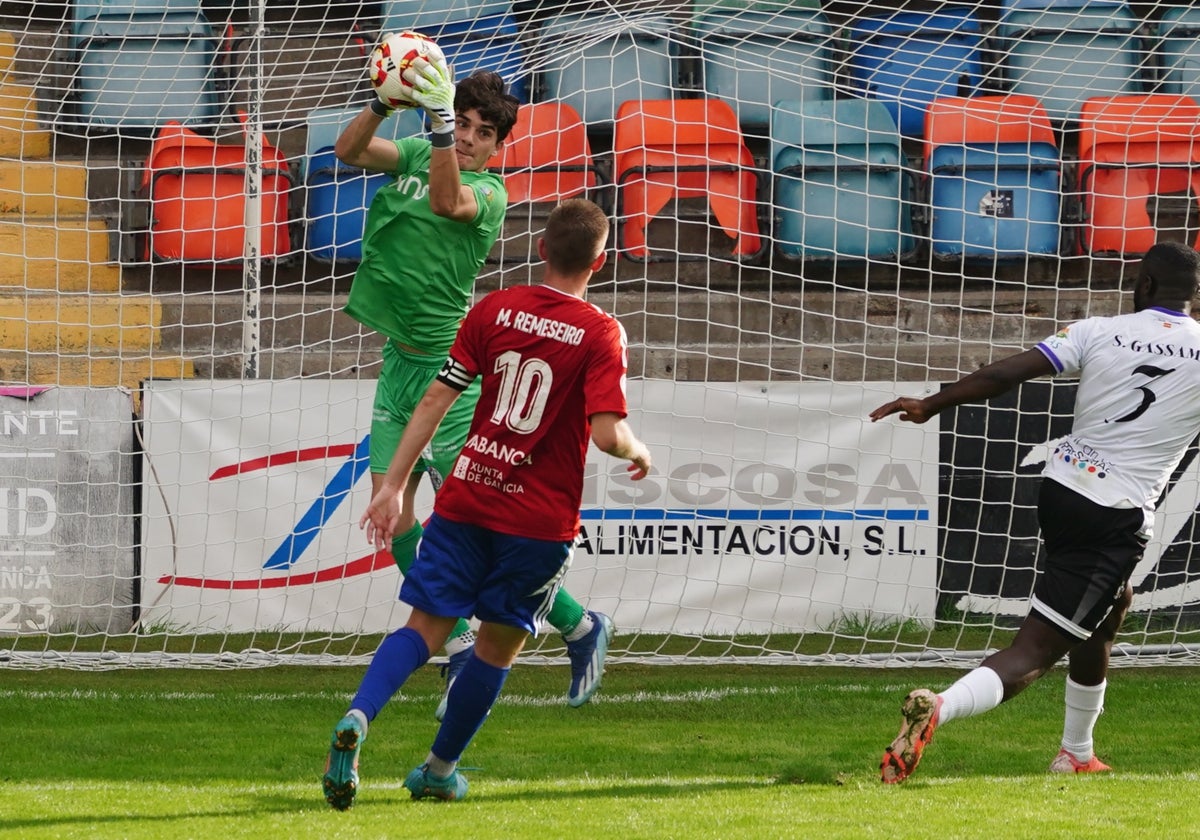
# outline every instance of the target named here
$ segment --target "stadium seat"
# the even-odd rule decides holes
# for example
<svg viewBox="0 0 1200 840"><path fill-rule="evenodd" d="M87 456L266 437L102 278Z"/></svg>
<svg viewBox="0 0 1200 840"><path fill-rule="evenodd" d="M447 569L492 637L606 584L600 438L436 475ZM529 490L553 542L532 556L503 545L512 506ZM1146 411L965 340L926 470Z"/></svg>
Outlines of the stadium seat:
<svg viewBox="0 0 1200 840"><path fill-rule="evenodd" d="M660 260L647 245L647 227L672 199L703 198L721 230L734 241L733 255L740 259L752 258L762 250L756 203L758 180L752 155L744 143L734 112L725 102L715 99L626 100L618 109L613 136L613 169L617 195L617 251L630 260ZM681 259L678 247L663 259ZM706 253L690 256L703 259L713 256ZM708 214L703 219L708 230Z"/></svg>
<svg viewBox="0 0 1200 840"><path fill-rule="evenodd" d="M508 193L509 204L555 202L582 195L597 186L597 175L585 126L579 114L569 105L558 101L523 105L519 108L517 123L504 144L496 170L503 175Z"/></svg>
<svg viewBox="0 0 1200 840"><path fill-rule="evenodd" d="M317 110L309 113L304 180L306 189L305 238L309 255L321 262L357 262L361 260L366 211L379 188L391 180L389 174L369 171L347 165L338 160L333 150L337 138L349 123L363 109L356 107ZM417 109L399 110L380 125L377 137L389 131L392 138L415 136L423 133L423 120Z"/></svg>
<svg viewBox="0 0 1200 840"><path fill-rule="evenodd" d="M585 124L579 114L566 103L543 102L520 106L516 125L502 147L499 164L492 168L504 177L510 205L526 205L523 215L509 210L508 218L516 222L518 214L526 217L520 220L523 236L503 237L497 246L498 262L527 262L537 259L535 240L544 227L543 217L552 205L571 197L585 197L594 192L600 182L593 158Z"/></svg>
<svg viewBox="0 0 1200 840"><path fill-rule="evenodd" d="M999 55L1003 76L1010 91L1034 97L1040 101L1056 128L1075 120L1084 101L1093 97L1141 92L1139 22L1125 3L1112 0L1002 0L1001 15L994 33L993 49Z"/></svg>
<svg viewBox="0 0 1200 840"><path fill-rule="evenodd" d="M382 4L382 34L413 29L435 39L454 70L457 81L478 69L495 70L509 83L511 93L524 103L529 99L527 59L524 48L519 39L520 31L509 0L391 0Z"/></svg>
<svg viewBox="0 0 1200 840"><path fill-rule="evenodd" d="M939 98L929 106L926 122L924 159L929 178L931 248L936 257L996 258L1019 257L1028 254L1056 254L1059 249L1060 184L1062 168L1054 133L1044 109L1033 97L1013 94L968 98Z"/></svg>
<svg viewBox="0 0 1200 840"><path fill-rule="evenodd" d="M710 7L693 25L700 59L704 93L708 96L723 99L734 109L743 128L767 128L772 104L780 100L829 99L833 97L833 81L828 45L832 34L830 25L819 9L785 8L774 11L726 6Z"/></svg>
<svg viewBox="0 0 1200 840"><path fill-rule="evenodd" d="M215 62L218 44L217 34L202 12L200 0L99 0L73 3L70 40L76 75L74 102L63 105L57 121L61 129L78 128L88 132L147 135L171 122L193 125L214 124L220 111Z"/></svg>
<svg viewBox="0 0 1200 840"><path fill-rule="evenodd" d="M777 102L771 123L771 164L774 177L772 207L776 222L775 237L777 251L786 258L826 260L843 259L901 259L911 255L916 248L911 226L912 177L906 170L900 135L887 105L879 100L837 99L828 101Z"/></svg>
<svg viewBox="0 0 1200 840"><path fill-rule="evenodd" d="M1163 14L1158 26L1158 31L1163 82L1161 93L1180 94L1196 97L1200 96L1200 6L1168 8Z"/></svg>
<svg viewBox="0 0 1200 840"><path fill-rule="evenodd" d="M174 121L163 127L154 138L141 183L149 198L151 219L145 249L146 259L208 264L236 268L243 264L246 235L246 152L244 144L219 144ZM261 213L260 258L274 261L290 251L288 223L288 192L293 181L285 157L264 136L262 144Z"/></svg>
<svg viewBox="0 0 1200 840"><path fill-rule="evenodd" d="M261 74L251 67L256 60L253 46L257 33L251 29L244 30L231 44L230 54L243 64L232 72L236 81L230 95L232 108L248 108L252 97L261 95L260 116L264 125L275 131L305 127L310 111L335 107L353 101L367 101L370 95L365 67L374 35L366 35L355 21L330 19L315 27L291 21L266 27L262 34L264 49L269 45L270 60L264 61Z"/></svg>
<svg viewBox="0 0 1200 840"><path fill-rule="evenodd" d="M937 12L899 12L855 19L847 28L848 50L847 68L852 91L859 96L884 102L902 134L919 138L924 131L925 108L937 97L974 95L982 83L983 69L982 47L984 42L981 25L972 8L964 6L946 6Z"/></svg>
<svg viewBox="0 0 1200 840"><path fill-rule="evenodd" d="M549 18L543 24L533 59L540 72L540 99L564 102L576 109L590 129L609 130L619 107L626 100L664 100L676 97L676 63L681 33L668 16L656 11L624 11L603 13L568 13Z"/></svg>
<svg viewBox="0 0 1200 840"><path fill-rule="evenodd" d="M1083 203L1084 219L1081 234L1081 250L1090 254L1142 255L1157 241L1177 237L1151 217L1150 204L1169 196L1181 198L1190 218L1195 218L1197 197L1200 193L1200 106L1192 97L1170 94L1096 97L1085 101L1079 120L1078 187ZM1186 233L1187 244L1200 247L1200 239L1194 230Z"/></svg>

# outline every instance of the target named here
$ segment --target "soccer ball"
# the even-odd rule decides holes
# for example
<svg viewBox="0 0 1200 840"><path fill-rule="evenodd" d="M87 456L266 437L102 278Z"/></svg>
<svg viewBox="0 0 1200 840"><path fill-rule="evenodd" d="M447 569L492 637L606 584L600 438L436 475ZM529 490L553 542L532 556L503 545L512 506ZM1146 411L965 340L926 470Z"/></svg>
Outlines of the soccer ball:
<svg viewBox="0 0 1200 840"><path fill-rule="evenodd" d="M417 58L423 58L432 64L445 63L444 55L435 42L426 36L411 30L386 36L384 40L372 53L368 66L368 72L372 86L380 100L391 108L416 107L412 97L413 87L403 76Z"/></svg>

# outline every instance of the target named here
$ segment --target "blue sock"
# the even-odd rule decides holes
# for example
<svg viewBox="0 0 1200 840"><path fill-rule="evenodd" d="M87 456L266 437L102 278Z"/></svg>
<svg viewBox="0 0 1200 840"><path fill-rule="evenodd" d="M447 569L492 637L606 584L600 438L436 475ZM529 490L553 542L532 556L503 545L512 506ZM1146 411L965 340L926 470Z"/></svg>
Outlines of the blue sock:
<svg viewBox="0 0 1200 840"><path fill-rule="evenodd" d="M465 749L484 722L501 691L510 669L496 667L485 663L473 653L454 682L447 697L447 710L431 750L435 756L448 762L457 762Z"/></svg>
<svg viewBox="0 0 1200 840"><path fill-rule="evenodd" d="M350 707L361 710L370 722L411 675L416 670L426 663L430 656L426 643L416 630L403 628L388 635L377 649L354 697Z"/></svg>

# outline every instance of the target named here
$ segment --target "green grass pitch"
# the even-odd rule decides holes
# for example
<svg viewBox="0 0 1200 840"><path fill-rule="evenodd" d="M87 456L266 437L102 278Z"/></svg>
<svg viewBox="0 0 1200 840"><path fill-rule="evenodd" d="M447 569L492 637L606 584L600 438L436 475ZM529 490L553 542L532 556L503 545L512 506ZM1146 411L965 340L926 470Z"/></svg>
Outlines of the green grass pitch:
<svg viewBox="0 0 1200 840"><path fill-rule="evenodd" d="M566 668L518 664L496 709L463 759L472 788L463 803L412 802L400 782L424 758L437 726L431 715L441 687L436 668L426 667L376 721L362 752L359 800L349 812L334 812L322 800L320 780L330 729L343 712L362 669L280 667L248 671L136 670L98 672L4 670L0 682L0 838L392 838L717 838L1082 837L1125 831L1175 838L1195 831L1195 711L1200 707L1200 669L1116 669L1097 731L1098 753L1116 772L1095 777L1060 777L1045 773L1061 735L1063 671L1054 671L1019 698L982 717L952 722L941 729L911 780L894 788L878 782L878 758L897 730L899 702L912 686L944 687L961 672L919 668L867 669L779 666L611 666L596 701L575 711L560 701L568 680Z"/></svg>

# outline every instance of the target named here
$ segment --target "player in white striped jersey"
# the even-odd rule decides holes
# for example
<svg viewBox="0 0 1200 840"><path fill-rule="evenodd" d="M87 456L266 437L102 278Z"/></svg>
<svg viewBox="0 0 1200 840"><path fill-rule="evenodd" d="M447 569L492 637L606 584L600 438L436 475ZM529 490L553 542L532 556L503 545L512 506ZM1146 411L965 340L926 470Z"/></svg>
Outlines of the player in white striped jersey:
<svg viewBox="0 0 1200 840"><path fill-rule="evenodd" d="M921 423L950 407L995 397L1035 377L1061 375L1079 378L1071 433L1060 442L1044 470L1037 511L1046 560L1034 590L1030 611L1009 647L986 658L980 665L940 694L918 688L905 698L901 731L882 756L882 781L899 783L914 770L936 727L951 720L983 713L1014 697L1066 655L1070 658L1062 747L1050 767L1051 772L1076 773L1110 770L1094 754L1092 732L1102 707L1112 643L1133 598L1129 579L1152 532L1155 506L1186 449L1200 431L1200 327L1189 313L1200 282L1200 254L1185 245L1167 242L1154 245L1141 260L1133 291L1134 313L1112 317L1092 317L1070 325L1029 350L988 365L924 399L899 398L871 412L873 422L896 413L901 420Z"/></svg>

